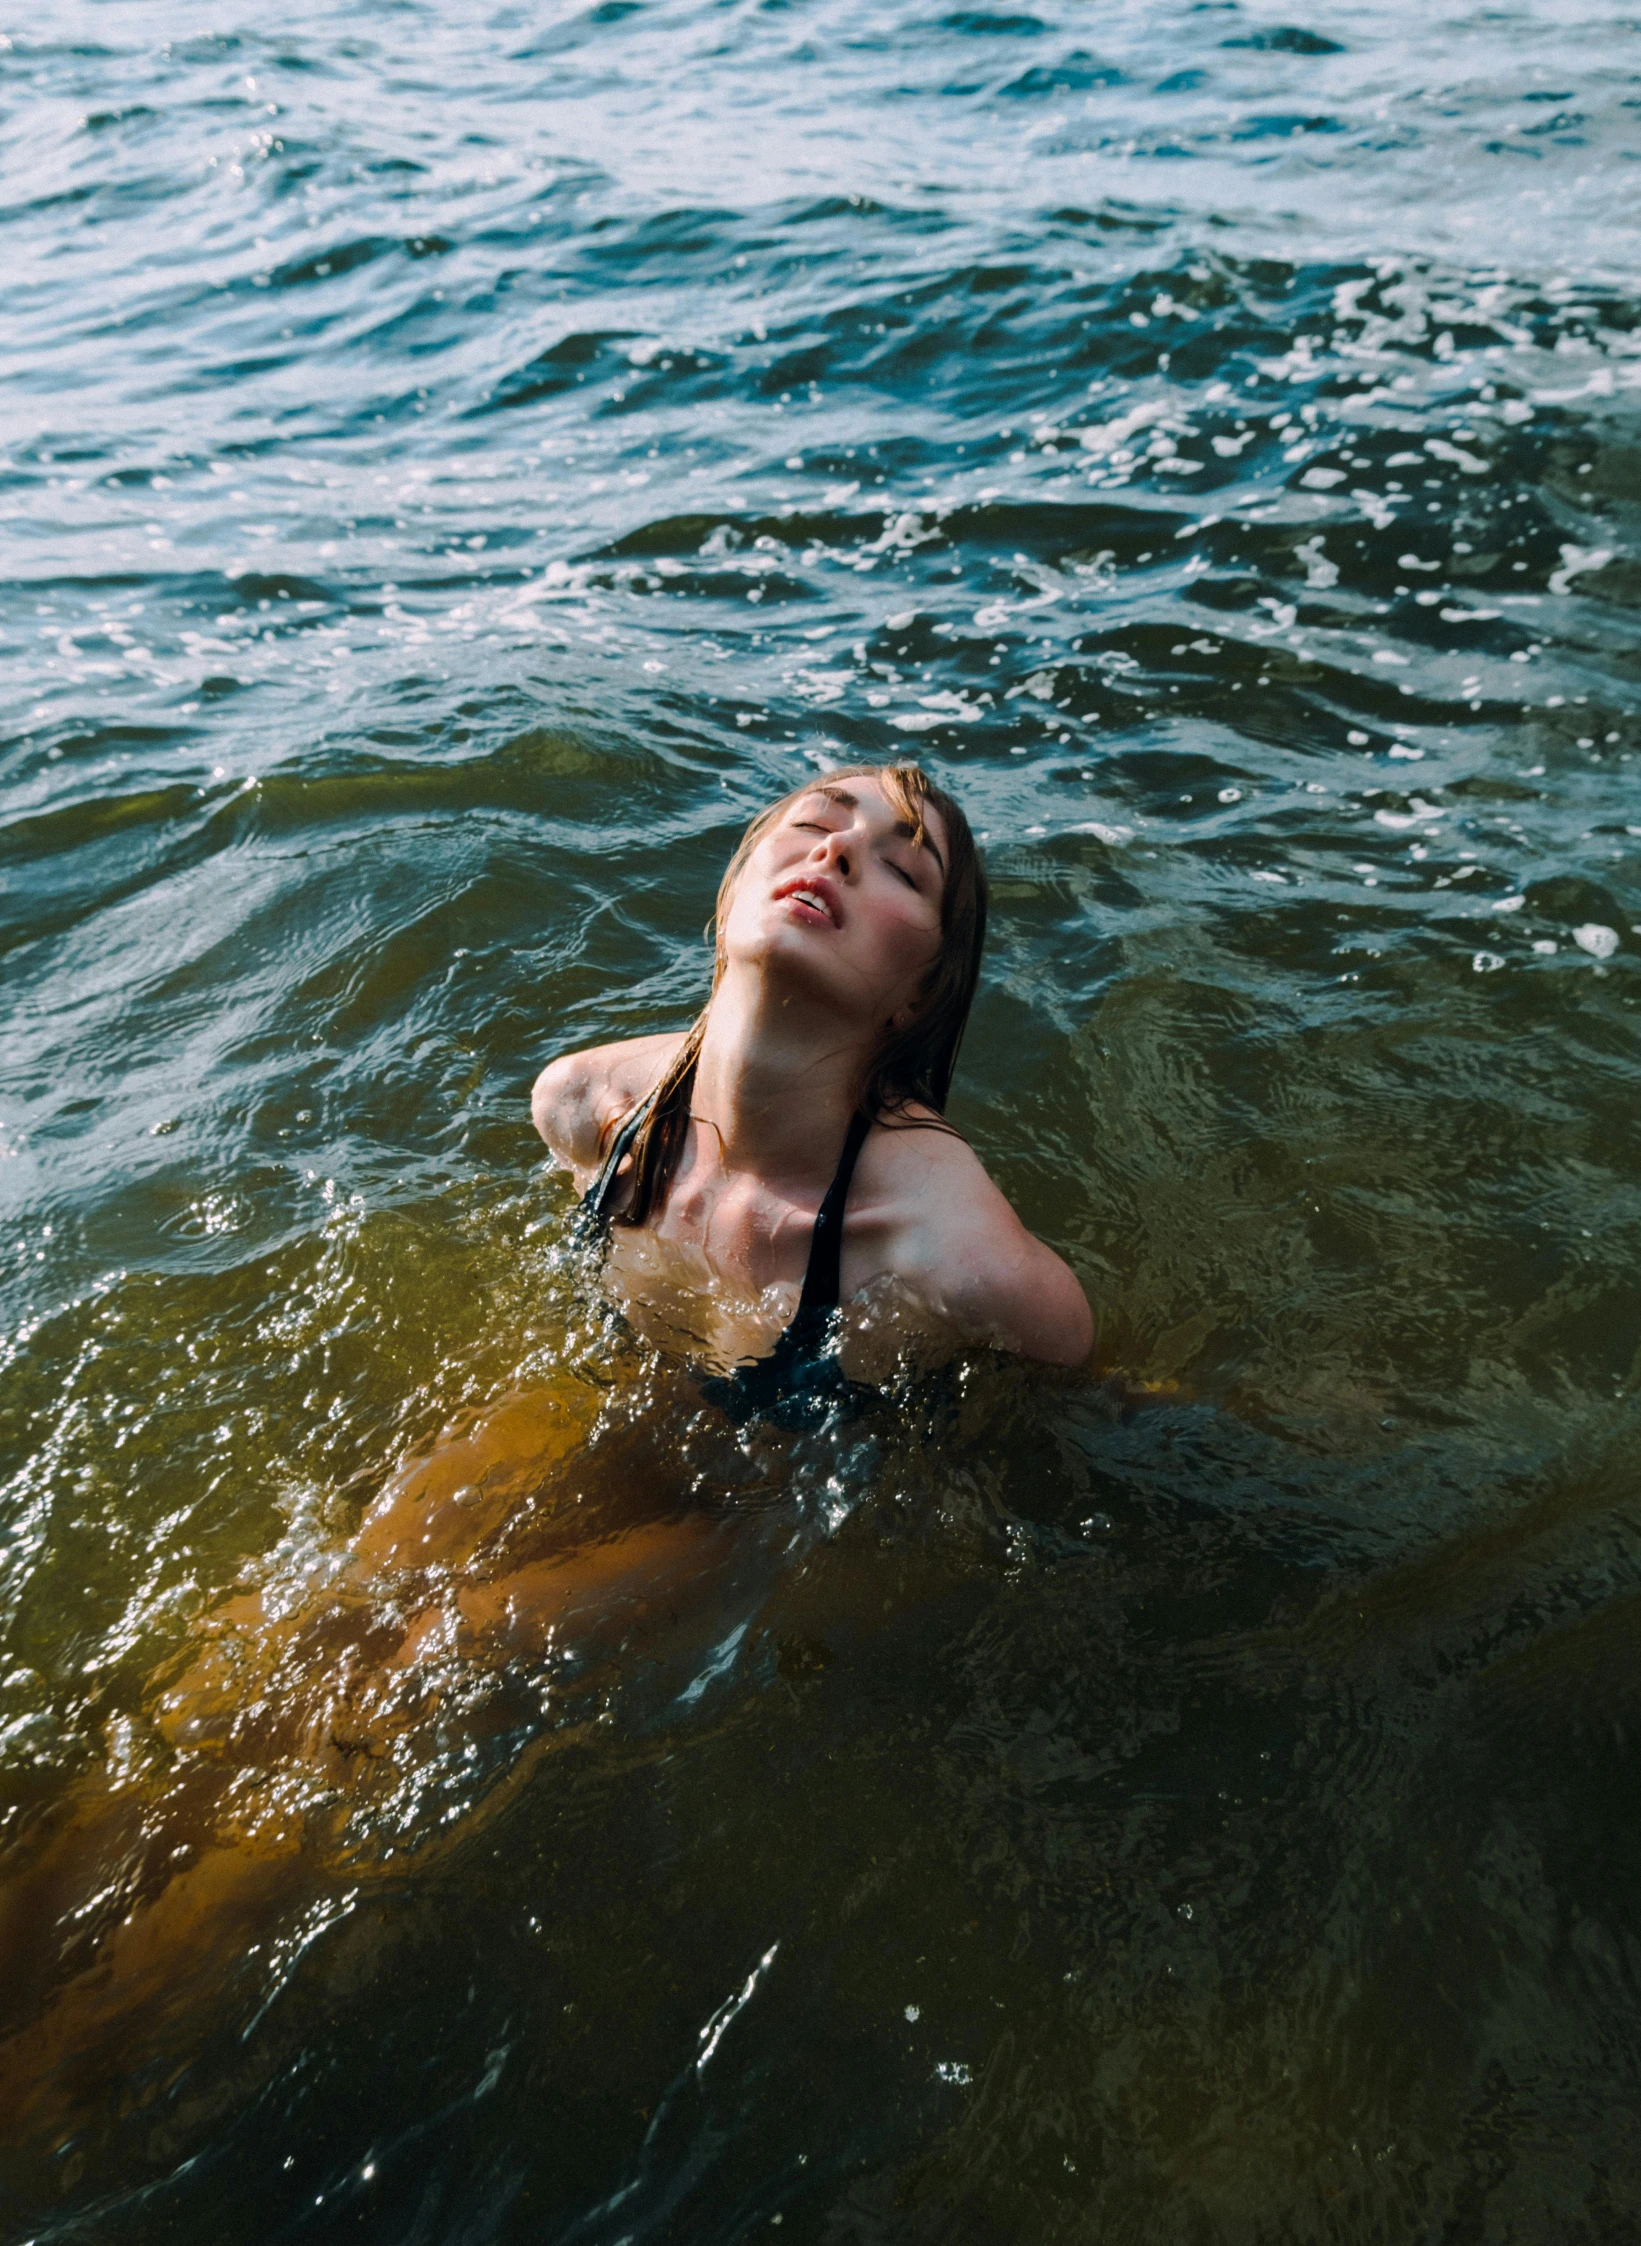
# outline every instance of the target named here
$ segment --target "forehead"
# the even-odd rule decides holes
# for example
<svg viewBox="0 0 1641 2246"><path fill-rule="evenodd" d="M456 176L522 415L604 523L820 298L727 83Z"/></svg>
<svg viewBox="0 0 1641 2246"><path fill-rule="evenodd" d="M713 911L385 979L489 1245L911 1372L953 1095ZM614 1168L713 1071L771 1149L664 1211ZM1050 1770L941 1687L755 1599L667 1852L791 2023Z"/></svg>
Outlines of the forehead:
<svg viewBox="0 0 1641 2246"><path fill-rule="evenodd" d="M851 775L846 781L832 782L823 779L793 799L787 815L794 815L806 804L821 796L846 815L860 814L872 826L885 827L910 837L916 832L914 825L888 797L880 782L868 775ZM922 812L926 846L944 868L947 858L947 840L944 823L937 808L926 804Z"/></svg>

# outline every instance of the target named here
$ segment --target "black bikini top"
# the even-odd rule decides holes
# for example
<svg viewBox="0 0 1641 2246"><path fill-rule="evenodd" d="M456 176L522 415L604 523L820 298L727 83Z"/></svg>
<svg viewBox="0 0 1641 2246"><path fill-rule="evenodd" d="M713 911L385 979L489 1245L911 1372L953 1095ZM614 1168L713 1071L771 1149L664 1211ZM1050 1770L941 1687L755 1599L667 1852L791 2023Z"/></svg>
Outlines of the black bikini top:
<svg viewBox="0 0 1641 2246"><path fill-rule="evenodd" d="M737 1422L762 1417L784 1427L811 1426L840 1406L854 1410L872 1391L846 1379L839 1368L834 1342L834 1317L840 1303L841 1252L845 1207L856 1163L872 1122L858 1111L851 1117L837 1168L816 1217L799 1305L768 1356L739 1365L731 1376L703 1380L702 1392ZM655 1102L653 1093L622 1122L595 1181L582 1200L582 1212L597 1238L607 1238L618 1172Z"/></svg>

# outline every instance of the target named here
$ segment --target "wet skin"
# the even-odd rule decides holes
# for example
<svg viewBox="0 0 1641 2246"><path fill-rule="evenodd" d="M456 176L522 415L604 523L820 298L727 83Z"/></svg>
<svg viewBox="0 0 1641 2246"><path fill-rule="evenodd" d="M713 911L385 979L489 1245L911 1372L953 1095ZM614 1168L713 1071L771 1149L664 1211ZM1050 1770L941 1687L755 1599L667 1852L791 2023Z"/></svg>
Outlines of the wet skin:
<svg viewBox="0 0 1641 2246"><path fill-rule="evenodd" d="M734 1524L676 1507L634 1522L628 1505L588 1504L576 1467L602 1402L600 1391L568 1381L504 1399L398 1469L367 1513L327 1588L290 1610L258 1590L227 1599L200 1620L187 1653L154 1683L153 1726L172 1753L169 1770L124 1784L101 1772L83 1781L11 1858L0 1894L0 2096L17 2140L48 2140L99 2104L137 2058L188 2046L221 1994L222 1976L255 1942L346 1870L349 1880L392 1873L349 1838L349 1815L423 1755L428 1724L462 1724L461 1687L486 1672L553 1662L577 1668L620 1656L631 1642L690 1631L735 1552ZM526 1512L535 1526L522 1551L505 1534Z"/></svg>
<svg viewBox="0 0 1641 2246"><path fill-rule="evenodd" d="M663 1209L644 1229L642 1248L616 1228L611 1274L640 1312L647 1295L680 1324L679 1297L699 1298L695 1333L724 1357L765 1354L796 1304L813 1228L866 1067L886 1028L910 1019L939 944L945 837L934 814L926 843L917 846L876 782L856 778L797 797L751 852L725 916L725 973L715 996L692 1102L692 1128ZM845 1216L841 1284L844 1305L893 1296L921 1328L930 1354L986 1344L1068 1368L1090 1360L1094 1323L1080 1284L1061 1258L1026 1231L971 1149L929 1110L915 1105L874 1125L860 1157ZM636 1039L561 1058L540 1075L532 1101L537 1130L583 1191L596 1175L613 1125L654 1087L680 1042L673 1036ZM882 1369L845 1340L845 1369L870 1378Z"/></svg>
<svg viewBox="0 0 1641 2246"><path fill-rule="evenodd" d="M499 1401L392 1474L320 1590L292 1603L259 1590L228 1598L200 1621L184 1659L156 1683L153 1724L175 1762L164 1794L94 1778L66 1801L0 1890L1 2086L22 2126L48 2132L100 2093L115 2053L150 2035L180 2035L218 1987L215 1970L347 1859L350 1878L370 1869L348 1840L349 1812L390 1782L429 1725L458 1721L463 1675L594 1662L698 1625L744 1538L734 1522L647 1487L644 1518L583 1503L577 1470L598 1417L602 1392L569 1379ZM752 851L726 917L725 1037L704 1047L690 1142L658 1222L641 1234L617 1233L610 1268L642 1324L647 1310L725 1359L764 1353L791 1313L864 1055L915 1006L939 942L945 838L936 818L916 842L875 784L861 779L801 796ZM909 1348L926 1360L978 1339L1067 1366L1087 1359L1093 1334L1081 1288L1059 1259L1026 1232L965 1143L923 1109L872 1129L849 1198L843 1248L847 1370L879 1375ZM609 1124L649 1090L677 1044L663 1036L569 1056L537 1080L533 1113L544 1138L585 1187Z"/></svg>

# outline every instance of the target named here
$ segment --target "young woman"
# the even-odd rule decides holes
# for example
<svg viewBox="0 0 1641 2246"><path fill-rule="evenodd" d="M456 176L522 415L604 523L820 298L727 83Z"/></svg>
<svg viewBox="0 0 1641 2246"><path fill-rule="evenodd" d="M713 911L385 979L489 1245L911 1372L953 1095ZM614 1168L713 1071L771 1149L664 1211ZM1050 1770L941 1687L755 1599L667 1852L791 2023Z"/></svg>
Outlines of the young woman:
<svg viewBox="0 0 1641 2246"><path fill-rule="evenodd" d="M715 979L708 1004L689 1032L639 1038L559 1058L537 1078L532 1109L539 1133L582 1188L589 1221L608 1237L610 1276L640 1325L678 1330L734 1374L707 1387L732 1413L779 1416L827 1402L849 1376L881 1368L873 1329L915 1327L925 1349L985 1343L1063 1367L1089 1360L1094 1327L1083 1289L1063 1261L1027 1231L942 1112L978 974L986 920L985 876L963 811L913 765L840 770L795 791L752 821L718 891Z"/></svg>
<svg viewBox="0 0 1641 2246"><path fill-rule="evenodd" d="M105 2103L149 2035L186 2042L219 2004L223 1972L265 1926L293 1918L341 1867L356 1884L371 1862L349 1819L373 1801L411 1798L469 1719L491 1724L481 1680L566 1675L644 1644L649 1670L686 1673L780 1585L756 1556L756 1524L647 1472L598 1456L603 1390L568 1369L556 1384L503 1399L398 1468L311 1594L244 1592L204 1616L157 1688L148 1721L163 1749L158 1780L88 1777L0 1868L0 2104L41 2141ZM735 1416L801 1424L851 1402L856 1380L902 1352L909 1325L928 1354L976 1341L1069 1367L1091 1355L1091 1312L1069 1268L1028 1233L941 1113L977 976L985 922L985 879L962 811L913 767L841 771L791 795L753 821L721 884L713 994L688 1034L642 1038L559 1059L535 1083L536 1126L582 1187L589 1225L607 1237L610 1275L638 1323L682 1334L721 1368L706 1392ZM601 1500L639 1485L640 1508Z"/></svg>

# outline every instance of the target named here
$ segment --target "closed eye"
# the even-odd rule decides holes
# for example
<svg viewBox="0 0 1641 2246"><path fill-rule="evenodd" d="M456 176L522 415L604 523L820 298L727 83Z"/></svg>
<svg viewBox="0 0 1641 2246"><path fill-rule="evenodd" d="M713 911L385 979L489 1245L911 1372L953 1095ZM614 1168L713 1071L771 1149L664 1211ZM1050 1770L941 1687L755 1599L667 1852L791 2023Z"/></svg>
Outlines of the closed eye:
<svg viewBox="0 0 1641 2246"><path fill-rule="evenodd" d="M888 861L893 871L910 887L916 890L919 886L915 877L903 867L894 861Z"/></svg>

